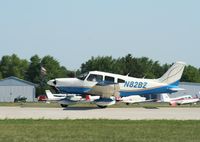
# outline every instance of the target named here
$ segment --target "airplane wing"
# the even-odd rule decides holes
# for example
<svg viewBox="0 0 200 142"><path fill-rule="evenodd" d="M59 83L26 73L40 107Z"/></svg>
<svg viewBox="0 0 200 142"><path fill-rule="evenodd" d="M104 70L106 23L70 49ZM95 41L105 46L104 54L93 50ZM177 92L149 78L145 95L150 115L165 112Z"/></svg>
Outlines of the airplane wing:
<svg viewBox="0 0 200 142"><path fill-rule="evenodd" d="M107 82L100 82L98 83L94 86L88 91L86 93L98 95L102 97L118 96L119 96L120 93L119 92L120 89L119 84L115 83Z"/></svg>

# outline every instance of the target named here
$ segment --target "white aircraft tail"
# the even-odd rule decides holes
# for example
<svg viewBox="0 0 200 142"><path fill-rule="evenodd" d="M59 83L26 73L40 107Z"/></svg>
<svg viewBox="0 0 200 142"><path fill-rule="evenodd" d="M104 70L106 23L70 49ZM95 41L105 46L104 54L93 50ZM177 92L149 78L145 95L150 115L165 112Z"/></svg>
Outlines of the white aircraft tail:
<svg viewBox="0 0 200 142"><path fill-rule="evenodd" d="M168 94L167 93L164 93L160 94L160 101L163 102L170 102L171 100Z"/></svg>
<svg viewBox="0 0 200 142"><path fill-rule="evenodd" d="M184 70L186 64L183 62L177 62L173 64L169 69L162 77L158 79L159 81L160 82L169 84L176 83L177 83L176 85L178 85L178 83L179 79L180 80Z"/></svg>
<svg viewBox="0 0 200 142"><path fill-rule="evenodd" d="M50 100L54 98L55 98L51 92L50 90L45 90L46 94L48 99Z"/></svg>

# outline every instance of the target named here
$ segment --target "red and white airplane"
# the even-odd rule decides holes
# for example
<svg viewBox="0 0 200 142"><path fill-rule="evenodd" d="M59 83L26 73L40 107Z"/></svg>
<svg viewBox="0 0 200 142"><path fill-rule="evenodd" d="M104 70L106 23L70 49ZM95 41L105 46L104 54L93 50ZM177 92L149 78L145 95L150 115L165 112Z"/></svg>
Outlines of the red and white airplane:
<svg viewBox="0 0 200 142"><path fill-rule="evenodd" d="M187 104L196 104L199 100L200 102L200 99L197 97L193 97L190 95L186 95L174 98L170 98L167 93L163 93L162 95L161 93L161 99L160 97L161 102L167 102L171 105L173 106Z"/></svg>

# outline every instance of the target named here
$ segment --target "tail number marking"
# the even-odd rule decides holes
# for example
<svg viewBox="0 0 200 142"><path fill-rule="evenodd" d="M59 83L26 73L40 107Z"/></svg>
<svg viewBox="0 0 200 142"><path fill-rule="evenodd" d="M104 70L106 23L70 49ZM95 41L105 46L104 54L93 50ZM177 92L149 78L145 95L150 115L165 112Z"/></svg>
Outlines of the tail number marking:
<svg viewBox="0 0 200 142"><path fill-rule="evenodd" d="M131 81L125 81L124 86L124 87L135 88L146 88L147 84L147 82L139 82L135 81L137 82Z"/></svg>

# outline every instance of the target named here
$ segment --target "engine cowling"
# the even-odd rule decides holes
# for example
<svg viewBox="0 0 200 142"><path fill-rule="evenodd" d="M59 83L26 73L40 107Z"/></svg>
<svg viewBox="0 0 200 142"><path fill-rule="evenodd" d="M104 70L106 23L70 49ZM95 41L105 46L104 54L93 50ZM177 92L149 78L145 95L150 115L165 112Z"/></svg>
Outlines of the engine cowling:
<svg viewBox="0 0 200 142"><path fill-rule="evenodd" d="M107 106L114 105L116 103L115 99L111 98L101 98L99 99L98 99L94 101L97 106L101 108L106 108Z"/></svg>

